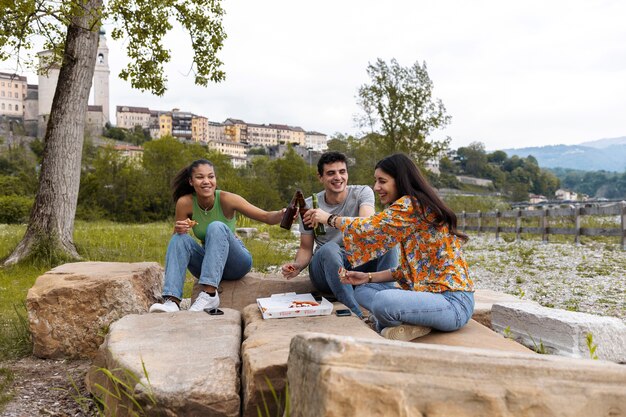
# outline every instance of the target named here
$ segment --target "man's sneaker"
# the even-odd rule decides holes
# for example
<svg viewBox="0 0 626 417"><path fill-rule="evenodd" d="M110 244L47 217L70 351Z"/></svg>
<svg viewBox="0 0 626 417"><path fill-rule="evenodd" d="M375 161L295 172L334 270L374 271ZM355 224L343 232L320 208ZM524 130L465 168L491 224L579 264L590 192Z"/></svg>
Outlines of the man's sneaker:
<svg viewBox="0 0 626 417"><path fill-rule="evenodd" d="M201 291L195 301L189 309L189 311L202 311L205 309L214 309L220 306L219 294L216 292L214 296L210 296L207 292Z"/></svg>
<svg viewBox="0 0 626 417"><path fill-rule="evenodd" d="M431 332L431 328L422 326L406 324L403 324L398 326L392 326L384 328L381 332L381 335L387 339L394 340L406 341L410 341L415 339L426 335Z"/></svg>
<svg viewBox="0 0 626 417"><path fill-rule="evenodd" d="M173 301L169 299L162 303L156 303L151 306L149 310L150 313L171 312L176 312L180 311L180 309L178 305Z"/></svg>

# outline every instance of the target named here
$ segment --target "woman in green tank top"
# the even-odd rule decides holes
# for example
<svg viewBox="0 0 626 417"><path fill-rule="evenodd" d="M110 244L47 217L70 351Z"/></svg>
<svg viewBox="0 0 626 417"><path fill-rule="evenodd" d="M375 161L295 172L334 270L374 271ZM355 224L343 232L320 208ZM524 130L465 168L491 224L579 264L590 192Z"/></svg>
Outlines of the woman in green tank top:
<svg viewBox="0 0 626 417"><path fill-rule="evenodd" d="M150 312L178 312L187 269L197 278L203 290L190 308L191 312L217 308L219 304L218 286L222 279L235 280L242 278L252 267L252 257L242 242L235 234L235 219L238 212L252 219L272 225L278 224L281 220L284 210L267 212L253 205L239 195L225 191L218 190L214 165L206 159L200 159L195 161L178 173L172 183L173 198L176 204L174 232L167 247L165 266L165 279L163 293L164 302L155 304L150 307ZM191 229L200 243L188 234Z"/></svg>

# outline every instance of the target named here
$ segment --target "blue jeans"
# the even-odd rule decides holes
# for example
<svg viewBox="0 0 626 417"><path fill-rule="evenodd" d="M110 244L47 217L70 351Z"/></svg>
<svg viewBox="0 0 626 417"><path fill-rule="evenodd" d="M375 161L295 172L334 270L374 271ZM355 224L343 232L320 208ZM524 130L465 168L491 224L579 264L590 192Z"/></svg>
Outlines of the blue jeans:
<svg viewBox="0 0 626 417"><path fill-rule="evenodd" d="M379 258L370 261L353 269L347 260L344 249L334 242L328 242L317 249L314 254L309 265L309 273L311 281L317 290L323 292L331 292L342 303L360 318L363 314L354 295L354 287L350 284L341 284L339 280L338 268L343 267L349 270L354 270L364 272L374 272L394 268L398 263L398 250L396 246L391 249ZM394 288L394 283L385 283L386 288Z"/></svg>
<svg viewBox="0 0 626 417"><path fill-rule="evenodd" d="M252 256L243 244L224 223L216 221L209 224L206 231L205 243L203 248L193 237L187 234L174 234L170 240L166 254L163 296L172 296L182 300L184 283L187 269L198 279L200 284L213 286L217 288L222 279L229 280L236 280L241 278L249 272L252 266Z"/></svg>
<svg viewBox="0 0 626 417"><path fill-rule="evenodd" d="M457 330L466 324L472 316L474 308L474 293L462 291L448 291L440 293L410 291L401 289L388 289L377 283L359 285L355 291L356 300L364 307L369 310L376 320L378 332L389 326L396 326L404 323L424 326L443 331L452 331Z"/></svg>

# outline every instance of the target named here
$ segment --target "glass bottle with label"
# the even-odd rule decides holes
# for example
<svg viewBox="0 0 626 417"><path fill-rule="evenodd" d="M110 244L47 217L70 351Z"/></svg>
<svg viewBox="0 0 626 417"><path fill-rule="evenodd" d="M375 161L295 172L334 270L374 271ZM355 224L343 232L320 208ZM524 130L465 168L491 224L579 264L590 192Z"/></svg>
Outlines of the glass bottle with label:
<svg viewBox="0 0 626 417"><path fill-rule="evenodd" d="M297 198L297 194L298 190L294 195L291 201L287 207L283 215L280 225L280 227L285 229L290 230L295 216L298 208L297 205L298 203Z"/></svg>
<svg viewBox="0 0 626 417"><path fill-rule="evenodd" d="M326 234L325 227L322 223L318 223L317 228L316 226L313 233L317 236ZM318 203L317 196L314 192L314 194L312 194L312 205L313 209L319 208Z"/></svg>
<svg viewBox="0 0 626 417"><path fill-rule="evenodd" d="M305 213L310 209L306 206L306 203L303 194L301 190L297 190L296 193L297 206L298 206L302 224L305 230L312 230L313 228L304 223L304 217Z"/></svg>

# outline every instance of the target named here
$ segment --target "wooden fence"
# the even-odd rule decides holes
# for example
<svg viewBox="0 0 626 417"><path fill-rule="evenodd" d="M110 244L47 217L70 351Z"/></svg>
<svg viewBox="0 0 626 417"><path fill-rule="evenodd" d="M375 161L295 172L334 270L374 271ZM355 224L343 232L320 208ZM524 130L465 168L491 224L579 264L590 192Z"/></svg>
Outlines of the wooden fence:
<svg viewBox="0 0 626 417"><path fill-rule="evenodd" d="M580 243L580 236L610 236L621 237L621 248L626 251L626 202L622 201L611 205L602 206L534 209L520 209L504 211L468 213L464 211L458 216L459 228L463 231L492 232L498 240L500 233L514 233L519 241L521 233L542 235L542 241L547 242L549 235L573 235L575 243ZM581 227L582 216L621 216L620 227ZM529 226L532 218L537 218L537 227ZM513 224L513 218L515 225L502 225L502 223ZM550 222L559 224L551 227ZM569 223L572 227L566 227Z"/></svg>

